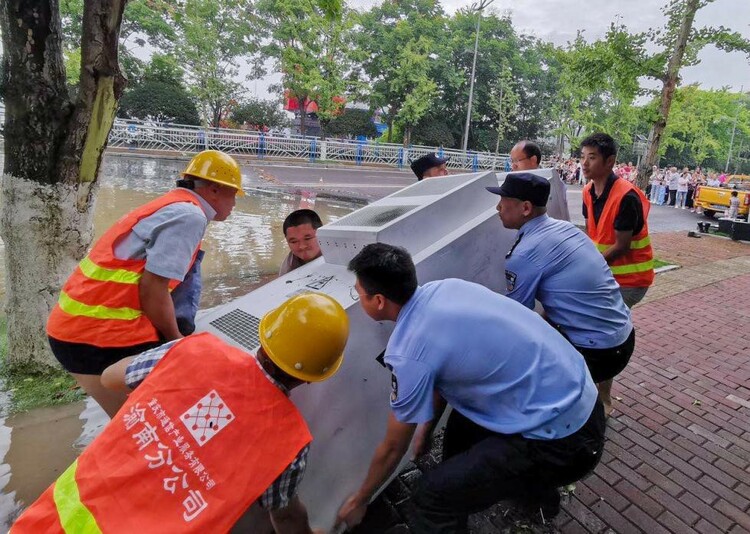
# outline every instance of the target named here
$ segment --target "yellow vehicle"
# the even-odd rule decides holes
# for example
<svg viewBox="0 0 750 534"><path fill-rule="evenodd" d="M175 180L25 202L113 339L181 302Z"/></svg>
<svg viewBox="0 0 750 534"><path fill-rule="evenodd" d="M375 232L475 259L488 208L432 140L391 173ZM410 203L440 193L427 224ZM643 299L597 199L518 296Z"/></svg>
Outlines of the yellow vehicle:
<svg viewBox="0 0 750 534"><path fill-rule="evenodd" d="M731 194L735 189L738 193L739 205L738 217L747 218L750 207L750 182L746 180L736 180L733 176L724 187L714 187L703 185L697 187L694 199L694 206L702 211L706 217L711 218L717 213L724 215L729 209Z"/></svg>

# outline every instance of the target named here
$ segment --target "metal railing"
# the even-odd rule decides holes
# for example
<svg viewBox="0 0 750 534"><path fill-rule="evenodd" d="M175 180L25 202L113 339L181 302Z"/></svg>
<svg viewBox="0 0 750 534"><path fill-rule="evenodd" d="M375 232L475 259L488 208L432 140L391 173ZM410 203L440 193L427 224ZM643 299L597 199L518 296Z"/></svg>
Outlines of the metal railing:
<svg viewBox="0 0 750 534"><path fill-rule="evenodd" d="M489 169L509 170L509 156L505 154L496 155L489 153L446 149L416 145L405 147L399 144L327 138L275 136L260 132L218 128L214 129L183 125L165 125L147 121L116 119L109 136L108 147L132 150L142 152L175 152L188 155L207 149L214 149L233 154L261 159L272 158L306 160L311 162L322 161L334 161L349 162L358 165L383 165L401 168L407 167L414 159L434 151L441 157L450 157L447 166L453 169L470 169L474 171ZM5 108L0 106L0 125L4 124Z"/></svg>
<svg viewBox="0 0 750 534"><path fill-rule="evenodd" d="M182 153L193 153L206 149L215 149L234 154L261 158L303 159L313 162L321 160L351 162L357 165L386 165L401 168L409 165L411 161L427 153L434 152L443 157L450 157L448 168L480 170L485 169L504 170L509 157L506 153L498 155L469 151L453 150L416 145L407 147L397 144L367 141L309 137L282 137L260 132L228 129L206 129L192 126L176 125L165 126L147 122L117 119L110 134L108 147L130 148L145 151L174 151Z"/></svg>

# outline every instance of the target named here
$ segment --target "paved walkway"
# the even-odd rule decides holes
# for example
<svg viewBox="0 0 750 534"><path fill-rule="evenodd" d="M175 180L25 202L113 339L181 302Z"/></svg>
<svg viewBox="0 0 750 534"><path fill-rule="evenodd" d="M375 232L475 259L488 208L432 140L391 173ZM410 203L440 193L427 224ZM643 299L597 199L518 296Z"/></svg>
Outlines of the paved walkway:
<svg viewBox="0 0 750 534"><path fill-rule="evenodd" d="M750 305L750 245L711 237L689 238L682 233L653 235L657 257L682 264L683 268L660 275L644 301L632 311L638 334L635 353L627 369L617 378L612 394L616 396L615 411L609 422L604 457L592 476L578 483L573 491L563 498L563 511L551 522L543 523L541 518L526 517L504 504L472 517L472 532L655 533L750 533ZM421 472L416 466L396 480L373 506L359 532L408 532L408 493ZM438 453L426 463L435 463Z"/></svg>

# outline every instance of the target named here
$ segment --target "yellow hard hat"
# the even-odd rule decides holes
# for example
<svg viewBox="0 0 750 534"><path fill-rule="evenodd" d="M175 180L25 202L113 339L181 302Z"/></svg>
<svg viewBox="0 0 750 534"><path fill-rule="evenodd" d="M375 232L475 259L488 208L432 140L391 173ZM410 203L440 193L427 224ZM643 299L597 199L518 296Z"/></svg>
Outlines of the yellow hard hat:
<svg viewBox="0 0 750 534"><path fill-rule="evenodd" d="M236 160L227 154L223 152L215 150L205 150L195 155L181 174L182 177L189 176L217 183L231 187L237 190L237 196L244 196L245 194L241 186L241 174L240 167Z"/></svg>
<svg viewBox="0 0 750 534"><path fill-rule="evenodd" d="M293 377L306 382L316 382L328 379L337 372L343 360L343 352L348 339L349 321L345 311L337 301L328 295L310 292L292 297L275 309L265 314L260 323L259 330L260 342L268 357L284 372Z"/></svg>

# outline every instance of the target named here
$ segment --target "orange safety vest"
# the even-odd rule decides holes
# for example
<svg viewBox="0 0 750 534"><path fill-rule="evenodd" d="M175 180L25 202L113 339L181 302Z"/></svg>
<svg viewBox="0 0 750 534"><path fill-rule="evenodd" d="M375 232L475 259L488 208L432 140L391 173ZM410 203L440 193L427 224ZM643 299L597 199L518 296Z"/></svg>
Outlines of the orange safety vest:
<svg viewBox="0 0 750 534"><path fill-rule="evenodd" d="M118 533L141 534L227 532L245 511L278 477L312 439L304 419L288 397L270 381L249 354L225 343L212 334L202 333L180 340L166 354L143 383L134 391L114 418L71 466L20 517L10 530L11 534L63 533L68 534Z"/></svg>
<svg viewBox="0 0 750 534"><path fill-rule="evenodd" d="M200 207L200 202L193 193L180 187L128 213L116 222L94 245L91 251L79 264L63 286L57 303L53 309L47 323L47 334L55 339L72 343L80 343L103 347L127 347L160 340L159 333L140 308L139 283L145 269L146 259L121 260L114 256L114 245L123 237L129 234L137 223L162 208L173 203L188 202ZM181 282L170 279L169 290L173 289ZM200 248L200 242L193 254L193 262Z"/></svg>
<svg viewBox="0 0 750 534"><path fill-rule="evenodd" d="M613 275L621 287L650 287L654 281L653 256L647 221L650 207L650 203L641 190L626 180L618 177L613 183L603 210L597 223L594 217L594 209L591 194L593 181L586 185L583 192L583 202L587 209L586 231L601 253L616 243L614 223L623 198L630 190L635 191L640 198L643 211L643 228L638 234L633 236L628 252L614 260L610 265Z"/></svg>

